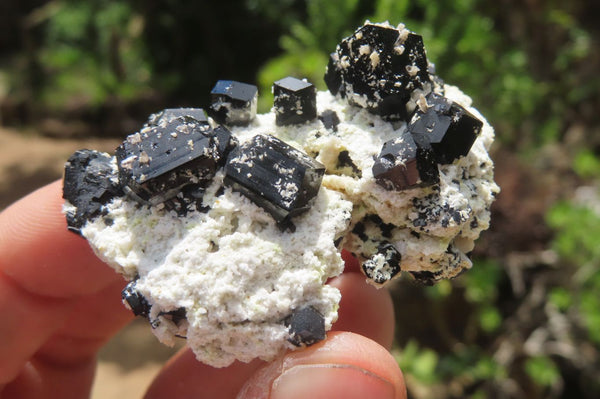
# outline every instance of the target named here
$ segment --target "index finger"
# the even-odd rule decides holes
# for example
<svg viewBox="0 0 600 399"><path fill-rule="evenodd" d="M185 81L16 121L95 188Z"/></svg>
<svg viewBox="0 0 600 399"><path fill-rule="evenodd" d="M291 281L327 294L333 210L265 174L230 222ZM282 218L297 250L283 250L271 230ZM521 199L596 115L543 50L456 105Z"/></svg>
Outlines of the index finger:
<svg viewBox="0 0 600 399"><path fill-rule="evenodd" d="M0 214L0 270L4 275L29 292L53 298L70 298L97 292L105 288L119 278L116 274L94 255L86 240L68 231L65 218L62 212L62 183L57 181L40 189L12 205Z"/></svg>
<svg viewBox="0 0 600 399"><path fill-rule="evenodd" d="M118 293L125 283L121 278L95 256L85 240L67 231L65 219L62 213L61 182L56 182L34 192L0 213L0 313L4 316L0 327L0 385L9 383L30 368L26 367L35 358L62 365L88 361L102 343L131 318L130 312L121 306Z"/></svg>

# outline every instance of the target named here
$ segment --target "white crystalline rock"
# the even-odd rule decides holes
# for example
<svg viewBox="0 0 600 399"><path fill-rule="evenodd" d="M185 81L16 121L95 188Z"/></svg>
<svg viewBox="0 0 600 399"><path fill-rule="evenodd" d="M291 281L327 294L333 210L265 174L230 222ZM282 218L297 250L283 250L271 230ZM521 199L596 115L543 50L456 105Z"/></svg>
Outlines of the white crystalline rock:
<svg viewBox="0 0 600 399"><path fill-rule="evenodd" d="M334 241L343 236L340 246L357 255L362 262L376 252L377 244L386 235L376 226L367 226L365 232L370 239L364 241L351 231L353 226L368 215L377 215L384 223L395 225L385 238L401 252L401 270L415 272L427 272L436 279L452 277L472 265L465 253L472 250L474 241L489 224L489 208L498 190L493 180L493 164L487 152L493 140L493 129L471 105L471 99L454 87L445 85L445 95L466 108L485 123L469 154L450 165L441 165L439 190L430 187L396 191L386 190L375 182L371 169L384 143L404 133L405 123L390 123L327 92L317 94L318 113L328 110L335 111L340 120L336 133L328 129L318 120L301 125L275 126L275 112L258 115L249 126L231 128L241 145L258 134L272 134L324 164L327 170L314 203L308 211L294 218L295 232L281 231L271 216L244 196L227 188L221 193L223 174L219 171L205 193L202 204L210 209L205 213L193 211L183 218L162 207L141 206L131 200L118 198L108 205L110 224L101 217L87 223L82 232L99 256L129 279L138 278L137 288L152 306L150 317L154 333L164 343L172 343L176 336L186 336L188 344L201 362L217 367L227 366L237 359L246 362L258 357L268 360L295 346L288 342L289 333L283 322L291 310L311 305L324 316L326 331L336 321L340 294L338 290L325 284L327 279L343 272L343 262ZM185 307L187 319L176 324L164 314ZM339 154L345 151L353 165L339 165Z"/></svg>

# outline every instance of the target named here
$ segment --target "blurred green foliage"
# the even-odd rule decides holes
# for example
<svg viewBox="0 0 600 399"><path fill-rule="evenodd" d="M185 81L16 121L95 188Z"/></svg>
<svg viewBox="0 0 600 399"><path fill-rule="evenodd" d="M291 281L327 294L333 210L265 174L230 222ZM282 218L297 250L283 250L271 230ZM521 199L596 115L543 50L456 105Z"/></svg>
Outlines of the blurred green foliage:
<svg viewBox="0 0 600 399"><path fill-rule="evenodd" d="M125 100L135 98L148 88L151 72L141 37L143 28L143 21L140 15L135 13L127 3L98 0L91 0L86 2L74 1L53 2L38 11L36 18L46 19L45 44L37 56L39 63L48 69L47 79L39 94L46 107L62 109L72 100L87 102L98 106L113 96Z"/></svg>

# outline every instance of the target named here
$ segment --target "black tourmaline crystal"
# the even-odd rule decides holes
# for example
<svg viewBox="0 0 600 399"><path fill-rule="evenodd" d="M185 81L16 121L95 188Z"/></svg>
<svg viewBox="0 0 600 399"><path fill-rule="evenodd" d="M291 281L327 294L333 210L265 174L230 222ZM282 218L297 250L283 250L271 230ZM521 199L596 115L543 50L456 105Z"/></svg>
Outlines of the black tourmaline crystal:
<svg viewBox="0 0 600 399"><path fill-rule="evenodd" d="M421 36L415 34L405 29L399 30L386 25L365 24L352 35L342 41L331 55L324 79L332 94L339 94L353 104L366 108L371 112L380 115L388 120L407 120L414 109L415 90L420 90L424 94L431 92L431 83L428 71L428 64Z"/></svg>
<svg viewBox="0 0 600 399"><path fill-rule="evenodd" d="M206 187L210 182L217 168L223 161L232 142L231 134L223 126L213 130L208 124L189 115L170 117L165 110L154 124L150 124L139 132L129 136L117 149L116 154L120 180L132 197L141 202L156 205L175 197L186 186Z"/></svg>
<svg viewBox="0 0 600 399"><path fill-rule="evenodd" d="M232 151L225 167L226 176L224 182L234 190L240 192L272 215L277 222L285 225L293 217L309 209L318 192L325 169L322 165L304 153L295 149L279 139L269 135L257 135L248 142Z"/></svg>
<svg viewBox="0 0 600 399"><path fill-rule="evenodd" d="M209 112L216 121L223 124L232 125L247 125L256 117L257 101L257 87L253 85L229 80L219 80L211 91L211 104L209 108Z"/></svg>
<svg viewBox="0 0 600 399"><path fill-rule="evenodd" d="M439 181L439 173L434 154L431 147L418 145L410 134L405 134L400 137L389 141L384 144L380 153L375 160L372 170L377 183L388 190L401 190L416 187L420 187L437 184Z"/></svg>
<svg viewBox="0 0 600 399"><path fill-rule="evenodd" d="M326 129L331 130L334 132L337 132L339 123L340 123L340 120L336 112L332 110L327 109L322 112L319 116L319 121L320 119Z"/></svg>
<svg viewBox="0 0 600 399"><path fill-rule="evenodd" d="M123 195L122 191L117 181L117 177L111 162L111 157L106 154L91 150L78 150L68 160L65 166L65 170L63 190L63 198L70 202L75 208L74 210L69 209L66 213L67 224L70 231L80 234L80 230L87 221L99 216L102 212L102 207L115 197Z"/></svg>
<svg viewBox="0 0 600 399"><path fill-rule="evenodd" d="M400 265L401 255L391 243L386 242L379 245L377 252L369 259L362 263L362 269L367 277L377 284L383 284L390 280L401 271Z"/></svg>
<svg viewBox="0 0 600 399"><path fill-rule="evenodd" d="M135 316L142 316L147 317L150 311L150 305L146 299L136 288L137 280L132 280L122 291L122 299L129 307Z"/></svg>
<svg viewBox="0 0 600 399"><path fill-rule="evenodd" d="M441 164L451 164L457 159L468 154L477 137L480 133L483 123L464 108L448 99L432 92L427 98L427 110L417 110L413 116L407 128L417 143L429 143L435 154L436 161Z"/></svg>
<svg viewBox="0 0 600 399"><path fill-rule="evenodd" d="M312 306L308 306L296 310L284 320L284 323L289 329L290 336L289 341L296 346L306 346L314 344L325 339L325 325L323 316Z"/></svg>
<svg viewBox="0 0 600 399"><path fill-rule="evenodd" d="M291 77L288 77L275 82L273 87L274 99L274 108L276 116L276 124L279 126L295 124L301 124L313 120L317 117L316 104L316 89L314 85L306 81Z"/></svg>

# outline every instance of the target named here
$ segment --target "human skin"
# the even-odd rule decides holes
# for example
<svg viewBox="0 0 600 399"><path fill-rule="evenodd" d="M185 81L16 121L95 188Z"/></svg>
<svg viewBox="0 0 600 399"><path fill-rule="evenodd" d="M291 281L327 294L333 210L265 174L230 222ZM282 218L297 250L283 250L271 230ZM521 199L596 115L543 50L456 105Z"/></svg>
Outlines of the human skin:
<svg viewBox="0 0 600 399"><path fill-rule="evenodd" d="M127 282L95 256L85 239L67 231L65 219L62 213L61 182L57 181L34 192L0 213L0 312L2 319L0 326L0 399L19 398L89 398L94 377L97 351L134 317L121 303L120 293ZM393 306L388 292L367 285L354 259L345 254L346 271L328 283L339 288L342 294L338 320L325 341L304 349L287 353L270 363L256 360L246 364L237 362L226 368L218 369L199 363L188 349L184 349L169 360L147 390L145 398L277 398L406 398L406 391L401 371L389 351L392 343L394 323Z"/></svg>

